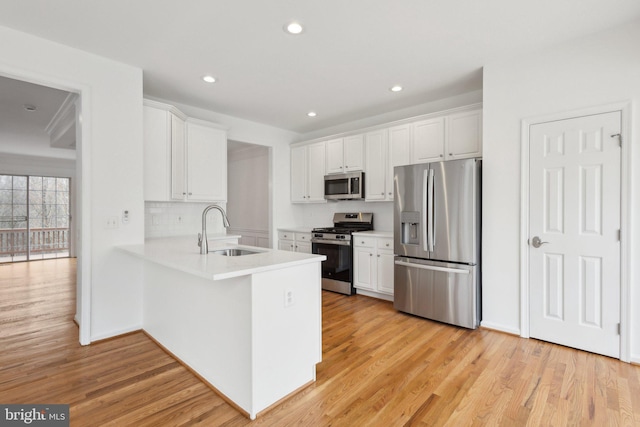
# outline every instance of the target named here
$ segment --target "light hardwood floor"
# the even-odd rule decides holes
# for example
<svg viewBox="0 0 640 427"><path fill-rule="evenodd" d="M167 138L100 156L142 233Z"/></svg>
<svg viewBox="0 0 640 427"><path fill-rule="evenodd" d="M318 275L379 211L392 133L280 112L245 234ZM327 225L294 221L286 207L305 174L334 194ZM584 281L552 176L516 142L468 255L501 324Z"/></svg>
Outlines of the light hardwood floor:
<svg viewBox="0 0 640 427"><path fill-rule="evenodd" d="M61 259L0 266L0 403L67 403L71 405L71 426L243 426L247 425L282 426L440 426L485 425L489 426L640 425L640 367L597 355L482 329L471 331L421 319L396 312L390 303L361 296L348 297L328 292L323 293L323 361L318 365L316 382L250 422L140 332L82 347L78 343L78 329L72 320L75 309L75 260Z"/></svg>

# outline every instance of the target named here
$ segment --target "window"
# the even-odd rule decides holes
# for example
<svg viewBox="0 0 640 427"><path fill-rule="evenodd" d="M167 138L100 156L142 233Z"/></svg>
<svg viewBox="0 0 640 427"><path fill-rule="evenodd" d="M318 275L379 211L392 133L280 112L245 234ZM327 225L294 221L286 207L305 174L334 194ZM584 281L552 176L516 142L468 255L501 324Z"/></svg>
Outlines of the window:
<svg viewBox="0 0 640 427"><path fill-rule="evenodd" d="M69 257L70 213L70 178L57 177L0 175L0 262L8 262L63 257Z"/></svg>

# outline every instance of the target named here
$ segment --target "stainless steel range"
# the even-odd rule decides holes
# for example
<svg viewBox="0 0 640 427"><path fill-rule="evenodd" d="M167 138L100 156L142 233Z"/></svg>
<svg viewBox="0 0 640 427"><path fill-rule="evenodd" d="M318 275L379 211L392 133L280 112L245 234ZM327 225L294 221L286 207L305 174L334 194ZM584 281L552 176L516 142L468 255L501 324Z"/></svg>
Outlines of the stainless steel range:
<svg viewBox="0 0 640 427"><path fill-rule="evenodd" d="M316 228L312 230L312 253L325 255L327 259L322 262L322 289L349 295L354 295L352 271L352 232L373 230L373 213L335 213L333 218L334 226L325 228Z"/></svg>

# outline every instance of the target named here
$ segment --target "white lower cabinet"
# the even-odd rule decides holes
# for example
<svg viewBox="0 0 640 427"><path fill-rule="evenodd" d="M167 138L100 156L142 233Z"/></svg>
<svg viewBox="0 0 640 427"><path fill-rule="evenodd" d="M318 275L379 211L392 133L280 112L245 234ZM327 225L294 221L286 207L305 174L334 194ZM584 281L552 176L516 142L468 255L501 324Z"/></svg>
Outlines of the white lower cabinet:
<svg viewBox="0 0 640 427"><path fill-rule="evenodd" d="M278 235L278 249L295 252L308 253L312 253L311 242L311 232L297 232L285 230L279 230Z"/></svg>
<svg viewBox="0 0 640 427"><path fill-rule="evenodd" d="M353 238L354 286L357 289L388 295L393 295L394 289L394 264L393 239L389 237L380 237L368 236L354 233Z"/></svg>

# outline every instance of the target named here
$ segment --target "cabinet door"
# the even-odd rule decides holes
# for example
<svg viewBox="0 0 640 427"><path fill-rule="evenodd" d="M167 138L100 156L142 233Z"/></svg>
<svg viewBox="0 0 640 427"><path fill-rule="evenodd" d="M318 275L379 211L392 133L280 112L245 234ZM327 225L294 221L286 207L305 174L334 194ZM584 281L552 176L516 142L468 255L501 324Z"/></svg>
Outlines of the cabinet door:
<svg viewBox="0 0 640 427"><path fill-rule="evenodd" d="M199 124L187 123L187 196L188 200L207 201L226 201L227 165L226 132Z"/></svg>
<svg viewBox="0 0 640 427"><path fill-rule="evenodd" d="M344 172L343 168L344 164L343 138L336 139L330 140L326 142L326 168L327 174L338 173Z"/></svg>
<svg viewBox="0 0 640 427"><path fill-rule="evenodd" d="M446 156L448 160L463 158L481 157L482 153L482 115L480 110L472 111L454 114L448 117L448 128Z"/></svg>
<svg viewBox="0 0 640 427"><path fill-rule="evenodd" d="M187 196L186 165L185 122L171 113L171 199L184 200Z"/></svg>
<svg viewBox="0 0 640 427"><path fill-rule="evenodd" d="M377 259L377 290L382 293L393 295L394 291L394 262L395 258L393 252L394 251L380 250L379 249Z"/></svg>
<svg viewBox="0 0 640 427"><path fill-rule="evenodd" d="M294 251L294 242L291 240L279 240L278 243L278 249L281 250L290 251Z"/></svg>
<svg viewBox="0 0 640 427"><path fill-rule="evenodd" d="M309 242L300 241L296 240L296 249L295 247L296 252L298 252L310 254L312 253L312 250L311 243Z"/></svg>
<svg viewBox="0 0 640 427"><path fill-rule="evenodd" d="M353 136L345 137L343 141L344 163L344 168L345 172L363 170L364 162L364 135L355 135Z"/></svg>
<svg viewBox="0 0 640 427"><path fill-rule="evenodd" d="M394 173L394 167L411 164L410 146L411 142L411 124L406 124L393 127L388 130L388 146L386 182L385 186L387 194L386 193L387 200L394 200L394 187L393 183Z"/></svg>
<svg viewBox="0 0 640 427"><path fill-rule="evenodd" d="M374 250L369 248L361 247L354 247L354 273L354 286L357 288L369 290L375 290L374 285L374 276L375 272L374 265Z"/></svg>
<svg viewBox="0 0 640 427"><path fill-rule="evenodd" d="M307 174L306 146L300 146L291 148L291 202L305 202L307 194L306 188Z"/></svg>
<svg viewBox="0 0 640 427"><path fill-rule="evenodd" d="M412 159L412 163L421 163L444 160L445 123L445 117L440 117L416 122L413 124Z"/></svg>
<svg viewBox="0 0 640 427"><path fill-rule="evenodd" d="M144 134L144 163L143 167L144 177L144 199L148 201L170 201L171 177L171 114L166 110L145 105L144 108L144 120L143 124Z"/></svg>
<svg viewBox="0 0 640 427"><path fill-rule="evenodd" d="M385 189L386 179L386 155L387 151L386 144L386 129L380 131L367 133L365 137L365 153L366 161L365 184L365 199L368 201L377 201L386 200L386 193Z"/></svg>
<svg viewBox="0 0 640 427"><path fill-rule="evenodd" d="M323 142L307 145L307 196L306 200L310 202L325 202L324 195L325 156L325 143Z"/></svg>

